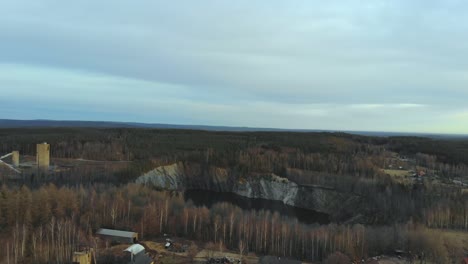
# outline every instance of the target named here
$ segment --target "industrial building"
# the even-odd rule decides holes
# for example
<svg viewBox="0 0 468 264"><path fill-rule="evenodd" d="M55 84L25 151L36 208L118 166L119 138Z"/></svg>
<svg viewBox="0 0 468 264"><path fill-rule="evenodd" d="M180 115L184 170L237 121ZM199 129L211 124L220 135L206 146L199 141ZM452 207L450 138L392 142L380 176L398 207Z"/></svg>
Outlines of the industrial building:
<svg viewBox="0 0 468 264"><path fill-rule="evenodd" d="M50 168L50 145L45 142L36 145L36 163L29 161L24 161L20 163L20 151L13 151L0 157L0 163L15 172L19 175L24 171L24 169L32 168L36 167L38 171L44 173L48 173ZM9 157L11 157L11 164L7 163L7 162L3 160ZM11 176L9 177L16 177L15 175Z"/></svg>
<svg viewBox="0 0 468 264"><path fill-rule="evenodd" d="M108 229L99 229L96 233L98 236L105 240L111 241L114 242L132 244L137 242L138 240L138 233L127 231L116 230Z"/></svg>
<svg viewBox="0 0 468 264"><path fill-rule="evenodd" d="M19 166L20 158L19 151L13 151L12 154L12 163L13 167L18 168Z"/></svg>
<svg viewBox="0 0 468 264"><path fill-rule="evenodd" d="M92 264L93 252L91 249L86 249L86 250L75 252L74 251L72 262L72 264Z"/></svg>
<svg viewBox="0 0 468 264"><path fill-rule="evenodd" d="M14 151L12 152L7 154L0 157L0 164L3 165L4 165L13 171L14 171L19 174L22 172L16 168L20 167L19 166L19 153L18 151ZM11 156L12 158L12 163L11 165L7 163L4 161L2 160L4 159Z"/></svg>
<svg viewBox="0 0 468 264"><path fill-rule="evenodd" d="M49 170L50 162L50 145L45 142L44 143L38 144L37 143L36 154L36 162L39 170L43 171L47 171Z"/></svg>

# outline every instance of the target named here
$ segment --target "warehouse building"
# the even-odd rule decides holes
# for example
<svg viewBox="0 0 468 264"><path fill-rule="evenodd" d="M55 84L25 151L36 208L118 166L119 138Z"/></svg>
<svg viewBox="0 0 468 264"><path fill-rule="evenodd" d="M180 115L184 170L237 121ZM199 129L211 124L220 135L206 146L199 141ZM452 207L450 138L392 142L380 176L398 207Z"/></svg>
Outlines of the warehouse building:
<svg viewBox="0 0 468 264"><path fill-rule="evenodd" d="M109 229L99 229L96 233L97 235L103 239L113 242L122 243L132 244L137 242L138 240L138 233L133 232L129 231L125 231Z"/></svg>

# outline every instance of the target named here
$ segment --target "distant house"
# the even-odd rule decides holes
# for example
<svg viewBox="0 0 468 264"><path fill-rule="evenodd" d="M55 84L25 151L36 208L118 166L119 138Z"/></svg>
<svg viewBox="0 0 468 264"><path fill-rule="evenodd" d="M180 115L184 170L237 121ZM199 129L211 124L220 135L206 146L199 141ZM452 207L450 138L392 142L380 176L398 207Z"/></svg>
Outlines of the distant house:
<svg viewBox="0 0 468 264"><path fill-rule="evenodd" d="M130 254L130 260L127 264L153 264L154 262L151 257L146 254L145 249L142 245L138 244L134 244L123 251L131 253Z"/></svg>
<svg viewBox="0 0 468 264"><path fill-rule="evenodd" d="M274 256L264 256L259 259L259 263L262 264L301 264L302 262L297 260L293 260L291 259Z"/></svg>
<svg viewBox="0 0 468 264"><path fill-rule="evenodd" d="M137 242L138 240L138 233L127 231L116 230L108 229L99 229L96 233L98 236L106 240L113 241L111 242L125 243L132 244Z"/></svg>

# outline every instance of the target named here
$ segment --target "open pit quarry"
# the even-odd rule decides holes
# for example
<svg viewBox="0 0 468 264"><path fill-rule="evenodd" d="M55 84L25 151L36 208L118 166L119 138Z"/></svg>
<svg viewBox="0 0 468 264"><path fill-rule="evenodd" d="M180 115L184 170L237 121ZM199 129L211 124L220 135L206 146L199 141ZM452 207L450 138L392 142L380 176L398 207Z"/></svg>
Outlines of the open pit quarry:
<svg viewBox="0 0 468 264"><path fill-rule="evenodd" d="M142 184L160 189L180 191L189 190L206 190L218 192L227 192L232 193L249 198L258 198L270 200L281 201L287 205L298 207L328 214L337 218L340 212L347 208L356 208L361 202L361 197L353 194L339 192L331 188L316 186L309 186L299 185L287 179L274 174L253 175L246 177L240 177L232 170L216 167L203 168L197 164L185 164L180 162L171 165L163 166L154 169L137 178L136 183Z"/></svg>

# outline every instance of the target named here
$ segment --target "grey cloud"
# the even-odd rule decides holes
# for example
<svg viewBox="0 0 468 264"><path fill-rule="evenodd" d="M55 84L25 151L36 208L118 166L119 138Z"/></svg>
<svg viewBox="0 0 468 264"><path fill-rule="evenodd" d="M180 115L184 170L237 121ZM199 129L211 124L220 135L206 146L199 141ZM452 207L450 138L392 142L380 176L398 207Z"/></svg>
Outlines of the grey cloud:
<svg viewBox="0 0 468 264"><path fill-rule="evenodd" d="M242 125L245 118L247 125L278 126L279 122L270 111L286 120L311 116L325 127L348 126L346 111L357 111L352 118L366 124L380 124L378 117L388 116L383 109L412 111L408 117L400 117L404 123L427 116L420 108L426 111L462 112L468 95L466 74L468 70L467 21L463 12L468 6L464 1L255 1L198 1L194 2L138 1L87 1L70 2L51 0L33 1L0 2L0 63L19 64L78 72L83 79L90 74L101 74L107 76L104 83L81 84L92 89L117 91L109 100L109 107L124 97L146 94L159 100L160 110L167 109L177 113L169 103L164 105L164 97L190 112L190 107L201 113L215 107L221 113L235 117L233 124ZM190 117L199 121L216 123L223 119L212 113L203 120L196 116ZM42 85L59 89L51 77L42 80ZM381 105L371 113L359 113L366 107ZM299 126L301 122L289 121L283 126ZM60 88L71 91L77 88L76 84ZM179 111L179 119L188 120L187 115ZM248 104L250 114L239 109ZM6 81L0 79L0 85L7 85ZM142 84L125 89L126 85Z"/></svg>

